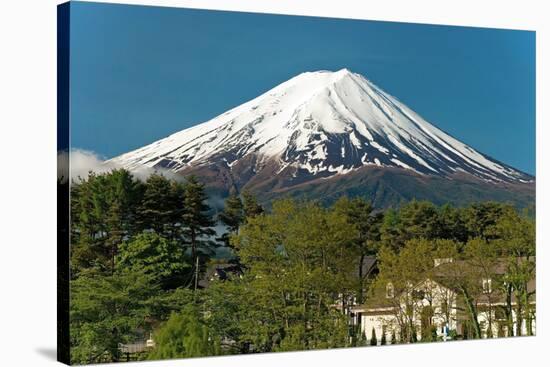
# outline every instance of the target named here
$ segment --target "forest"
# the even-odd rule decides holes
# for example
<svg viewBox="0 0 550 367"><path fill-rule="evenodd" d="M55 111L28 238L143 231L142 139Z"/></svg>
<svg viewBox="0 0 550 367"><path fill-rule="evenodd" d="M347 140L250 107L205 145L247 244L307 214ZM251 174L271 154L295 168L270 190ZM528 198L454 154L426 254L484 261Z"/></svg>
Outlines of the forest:
<svg viewBox="0 0 550 367"><path fill-rule="evenodd" d="M512 311L527 324L527 335L532 334L534 292L528 291L527 282L535 276L535 231L534 210L519 210L508 203L478 202L462 207L448 205L438 206L426 201L411 201L391 209L375 209L367 199L342 197L329 207L313 201L281 198L264 207L247 191L230 195L221 210L215 209L204 185L193 175L179 182L154 173L142 182L123 169L72 180L70 191L71 239L70 268L70 324L71 362L81 364L129 360L119 346L153 339L155 345L131 357L137 359L158 359L347 347L377 344L370 335L350 323L349 307L376 299L390 281L396 294L404 291L431 271L435 259L452 258L472 266L454 269L461 275L447 274L447 278L464 296L470 328L469 335L451 334L454 339L493 337L483 333L476 296L484 291L478 283L481 275L493 271L495 263L504 264L504 270L493 276L493 287L507 295L505 304L498 305L508 326L506 336L521 335L522 329L513 332ZM405 314L397 315L403 322L396 335L381 344L417 342L416 330ZM211 276L211 270L219 265L229 266L224 280ZM378 272L364 272L364 266L368 258L376 258ZM438 341L434 334L423 331L422 341Z"/></svg>

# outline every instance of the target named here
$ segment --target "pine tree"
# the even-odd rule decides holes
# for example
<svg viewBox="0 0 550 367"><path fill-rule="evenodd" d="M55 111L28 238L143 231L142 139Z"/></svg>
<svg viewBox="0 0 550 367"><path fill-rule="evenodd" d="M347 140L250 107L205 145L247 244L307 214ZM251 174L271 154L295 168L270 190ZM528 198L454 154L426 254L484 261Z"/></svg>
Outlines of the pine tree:
<svg viewBox="0 0 550 367"><path fill-rule="evenodd" d="M209 213L210 208L206 202L207 198L204 187L194 176L189 176L184 186L184 197L183 228L183 232L187 245L190 247L192 263L195 268L195 273L193 277L195 288L198 281L197 275L199 270L196 265L202 260L204 262L208 258L214 255L214 248L218 245L209 238L216 234L213 228L215 224ZM199 253L205 256L199 260Z"/></svg>
<svg viewBox="0 0 550 367"><path fill-rule="evenodd" d="M411 336L411 340L410 341L411 343L415 343L419 341L418 340L416 328L413 328Z"/></svg>
<svg viewBox="0 0 550 367"><path fill-rule="evenodd" d="M263 207L258 203L256 198L253 194L246 190L242 194L243 200L244 218L250 218L254 217L263 213L264 211Z"/></svg>
<svg viewBox="0 0 550 367"><path fill-rule="evenodd" d="M223 210L218 216L219 220L227 227L228 231L221 236L220 239L227 247L230 247L230 243L229 239L231 234L237 234L239 227L244 221L244 209L243 204L239 196L235 195L230 195L225 202L225 206Z"/></svg>
<svg viewBox="0 0 550 367"><path fill-rule="evenodd" d="M74 181L71 190L71 202L72 260L72 272L75 276L83 269L94 267L110 272L114 272L114 260L119 245L123 240L132 236L136 212L136 204L139 197L140 183L127 171L122 169L98 175L90 172L86 180Z"/></svg>
<svg viewBox="0 0 550 367"><path fill-rule="evenodd" d="M179 188L164 176L157 174L150 175L145 183L145 189L142 196L141 204L139 210L138 225L140 230L153 230L158 234L168 238L173 238L177 236L174 232L178 220L177 215L181 213L183 201L182 192Z"/></svg>
<svg viewBox="0 0 550 367"><path fill-rule="evenodd" d="M387 343L386 338L386 330L384 326L382 329L381 343L379 344L384 345L388 344Z"/></svg>
<svg viewBox="0 0 550 367"><path fill-rule="evenodd" d="M71 186L70 201L71 221L70 225L71 237L71 275L73 278L77 276L81 270L93 267L98 260L103 258L102 251L98 251L103 247L96 245L98 241L95 235L97 231L95 221L92 214L93 204L91 197L91 186L88 181L73 181ZM89 178L94 176L90 174Z"/></svg>
<svg viewBox="0 0 550 367"><path fill-rule="evenodd" d="M438 341L437 329L435 325L432 325L431 330L431 340L429 341Z"/></svg>
<svg viewBox="0 0 550 367"><path fill-rule="evenodd" d="M390 344L395 345L393 344L397 344L397 342L395 330L392 329Z"/></svg>
<svg viewBox="0 0 550 367"><path fill-rule="evenodd" d="M363 330L361 334L361 338L362 340L360 345L362 346L366 346L368 342L368 339L366 335L366 330Z"/></svg>
<svg viewBox="0 0 550 367"><path fill-rule="evenodd" d="M114 170L104 176L105 180L106 201L107 206L106 215L107 238L106 243L109 248L111 265L111 272L115 272L115 258L118 252L118 248L125 238L131 237L133 224L135 219L137 194L139 184L134 179L129 171L121 169L122 170Z"/></svg>
<svg viewBox="0 0 550 367"><path fill-rule="evenodd" d="M370 343L371 346L376 346L377 344L377 340L376 333L374 327L372 329Z"/></svg>

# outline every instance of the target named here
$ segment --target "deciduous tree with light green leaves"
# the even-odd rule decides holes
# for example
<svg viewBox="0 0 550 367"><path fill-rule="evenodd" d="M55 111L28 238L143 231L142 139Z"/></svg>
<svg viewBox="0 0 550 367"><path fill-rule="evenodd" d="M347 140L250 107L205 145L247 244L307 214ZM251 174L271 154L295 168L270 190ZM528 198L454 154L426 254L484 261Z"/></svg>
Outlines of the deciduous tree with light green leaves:
<svg viewBox="0 0 550 367"><path fill-rule="evenodd" d="M154 335L155 346L149 355L149 359L164 359L183 358L209 356L215 355L220 353L219 344L212 336L199 311L192 303L183 308L180 312L173 312L169 318L157 331Z"/></svg>
<svg viewBox="0 0 550 367"><path fill-rule="evenodd" d="M235 239L235 246L238 250L243 264L248 270L248 282L244 283L252 294L251 298L255 301L250 307L251 315L269 313L268 324L258 319L257 330L264 330L263 342L255 340L255 347L264 351L326 348L347 345L347 321L342 307L346 307L347 296L355 291L354 272L358 257L351 242L356 236L356 228L348 223L347 219L336 212L312 203L301 203L290 200L283 200L274 202L271 214L249 218Z"/></svg>

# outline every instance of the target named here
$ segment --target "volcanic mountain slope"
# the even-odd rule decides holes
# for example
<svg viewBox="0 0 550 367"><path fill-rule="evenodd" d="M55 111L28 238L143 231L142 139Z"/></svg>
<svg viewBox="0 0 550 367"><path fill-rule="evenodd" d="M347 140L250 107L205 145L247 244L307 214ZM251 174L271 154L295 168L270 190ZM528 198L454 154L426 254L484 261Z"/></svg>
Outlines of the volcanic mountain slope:
<svg viewBox="0 0 550 367"><path fill-rule="evenodd" d="M348 188L359 194L376 197L376 182L394 181L408 181L412 186L437 184L448 188L450 179L457 185L477 186L475 195L480 199L493 199L492 191L504 191L512 193L512 198L519 191L534 195L534 178L475 150L432 125L402 103L359 74L343 69L336 72L322 71L303 73L281 84L256 98L206 122L174 134L144 147L114 158L113 162L131 170L144 167L161 168L184 174L193 173L201 176L208 185L225 193L229 190L247 188L269 198L282 194L323 192L322 187L332 187L332 193L339 192L340 183L353 179L357 186ZM396 187L397 194L408 191L407 187ZM371 183L362 189L365 180ZM419 198L434 199L421 194ZM440 201L445 201L445 195L441 195Z"/></svg>

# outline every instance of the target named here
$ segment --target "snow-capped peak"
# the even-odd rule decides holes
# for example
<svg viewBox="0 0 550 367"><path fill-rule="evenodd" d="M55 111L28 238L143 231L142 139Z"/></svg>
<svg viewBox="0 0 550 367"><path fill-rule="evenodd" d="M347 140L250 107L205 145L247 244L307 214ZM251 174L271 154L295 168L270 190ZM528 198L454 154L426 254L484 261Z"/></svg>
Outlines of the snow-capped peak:
<svg viewBox="0 0 550 367"><path fill-rule="evenodd" d="M281 170L290 167L298 174L324 177L346 173L364 166L397 167L425 174L448 176L455 173L468 173L485 180L496 181L531 181L531 177L484 155L433 126L394 97L388 94L361 75L344 68L336 72L326 71L305 72L294 77L259 96L210 120L179 132L144 147L117 157L113 160L130 169L146 166L167 168L176 171L223 161L229 168L246 156L254 155L255 169L260 170L269 162L278 164Z"/></svg>

